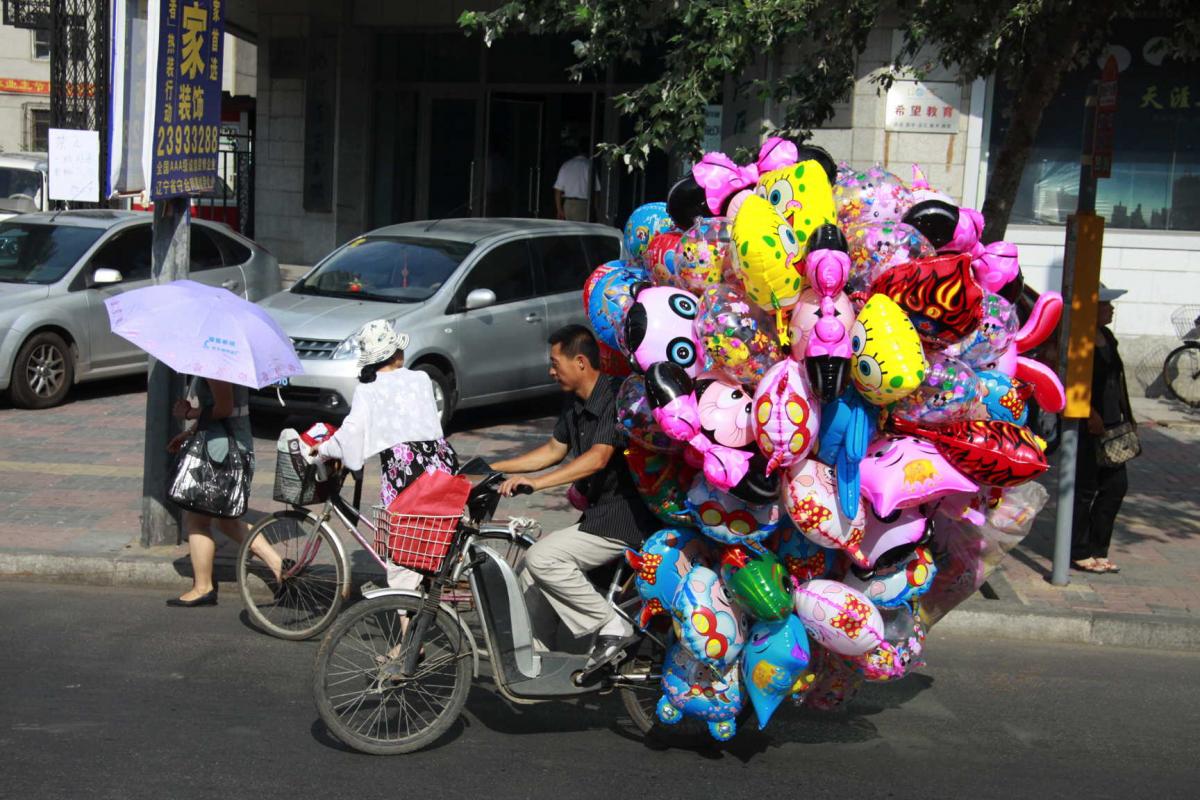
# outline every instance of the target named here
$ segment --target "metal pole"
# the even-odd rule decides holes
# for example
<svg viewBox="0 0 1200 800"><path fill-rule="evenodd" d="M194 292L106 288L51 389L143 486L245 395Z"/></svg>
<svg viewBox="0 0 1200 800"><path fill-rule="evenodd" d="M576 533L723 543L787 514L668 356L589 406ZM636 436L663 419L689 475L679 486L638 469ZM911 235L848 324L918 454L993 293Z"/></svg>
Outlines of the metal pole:
<svg viewBox="0 0 1200 800"><path fill-rule="evenodd" d="M1069 584L1069 565L1073 523L1080 420L1063 417L1058 462L1058 491L1053 569L1051 579L1052 585L1065 586ZM1092 82L1085 103L1085 108L1080 180L1076 214L1094 214L1097 182L1093 172L1091 155L1093 149L1097 100L1097 83ZM1071 217L1068 223L1062 278L1061 292L1066 300L1059 335L1059 371L1062 378L1066 378L1071 326L1071 301L1074 283L1078 233L1075 218Z"/></svg>
<svg viewBox="0 0 1200 800"><path fill-rule="evenodd" d="M172 458L166 451L166 444L181 428L171 415L173 402L182 395L182 382L171 369L151 358L149 362L143 470L143 494L141 508L141 546L175 545L180 542L178 509L168 501L166 495ZM190 245L190 202L186 197L155 201L152 249L152 268L156 283L164 283L188 277Z"/></svg>

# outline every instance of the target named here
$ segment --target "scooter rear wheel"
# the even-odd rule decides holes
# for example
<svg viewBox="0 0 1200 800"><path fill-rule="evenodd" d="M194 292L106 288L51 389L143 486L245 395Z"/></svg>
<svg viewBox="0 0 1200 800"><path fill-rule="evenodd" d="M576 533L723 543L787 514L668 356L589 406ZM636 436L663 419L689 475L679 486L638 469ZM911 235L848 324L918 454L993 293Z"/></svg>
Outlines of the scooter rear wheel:
<svg viewBox="0 0 1200 800"><path fill-rule="evenodd" d="M471 647L457 620L440 608L426 629L422 642L405 641L401 621L404 613L414 620L422 602L411 596L385 596L360 603L339 618L324 639L317 653L313 681L314 700L321 719L334 736L357 751L377 755L394 755L416 751L436 742L457 720L466 701L472 678ZM418 647L423 651L414 674L405 677L401 668L407 648Z"/></svg>

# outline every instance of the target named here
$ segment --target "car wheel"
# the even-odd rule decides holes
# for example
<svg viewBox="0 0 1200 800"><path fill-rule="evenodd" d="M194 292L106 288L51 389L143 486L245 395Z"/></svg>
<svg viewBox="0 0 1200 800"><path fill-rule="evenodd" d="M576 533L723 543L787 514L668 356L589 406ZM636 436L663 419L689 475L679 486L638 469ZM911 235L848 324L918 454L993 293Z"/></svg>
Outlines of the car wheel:
<svg viewBox="0 0 1200 800"><path fill-rule="evenodd" d="M426 363L421 363L412 368L416 371L420 371L429 375L433 383L434 394L443 427L447 427L453 415L455 400L452 381L444 372L432 364Z"/></svg>
<svg viewBox="0 0 1200 800"><path fill-rule="evenodd" d="M25 342L17 353L10 384L10 394L13 404L21 408L38 409L60 405L65 399L74 381L74 366L72 351L62 337L54 333L46 331L34 335Z"/></svg>

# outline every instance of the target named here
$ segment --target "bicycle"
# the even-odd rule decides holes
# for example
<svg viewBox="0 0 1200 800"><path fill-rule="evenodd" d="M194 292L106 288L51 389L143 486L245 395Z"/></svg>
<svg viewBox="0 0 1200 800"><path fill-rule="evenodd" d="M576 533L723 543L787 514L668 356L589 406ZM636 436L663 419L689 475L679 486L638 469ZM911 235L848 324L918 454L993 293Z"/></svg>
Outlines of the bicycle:
<svg viewBox="0 0 1200 800"><path fill-rule="evenodd" d="M435 542L428 534L429 520L394 515L376 528L391 532L381 544L392 552L437 554L426 572L430 580L425 592L383 587L363 593L366 600L342 615L324 637L315 659L312 689L317 712L331 734L357 751L380 755L407 754L436 742L459 717L473 680L480 676L480 657L487 657L496 687L505 699L520 704L543 702L617 690L630 720L641 735L656 734L671 742L690 742L708 738L703 722L688 719L668 728L659 723L654 710L661 691L662 665L673 635L668 623L660 619L661 631L647 631L630 653L616 663L587 667L587 653L535 652L525 597L513 567L491 544L516 547L521 553L533 543L536 524L526 520L492 522L504 476L493 472L474 487L452 537ZM623 564L618 564L607 586L606 599L620 615L632 623L642 603ZM440 599L442 589L467 579L483 636L482 648L461 614Z"/></svg>
<svg viewBox="0 0 1200 800"><path fill-rule="evenodd" d="M362 472L342 469L326 480L317 480L315 468L292 474L293 482L286 482L288 463L281 452L276 472L275 499L293 507L273 514L254 527L240 546L236 566L238 586L248 615L257 627L278 638L301 641L319 635L331 624L352 592L352 570L349 551L330 523L335 520L386 574L388 563L374 545L380 534L375 524L361 513ZM280 580L275 579L273 571L250 548L260 536L281 555L284 569ZM349 476L355 481L353 503L347 503L339 492ZM322 501L324 506L314 513L304 506ZM454 602L466 596L448 592L448 598Z"/></svg>
<svg viewBox="0 0 1200 800"><path fill-rule="evenodd" d="M1200 408L1200 305L1185 305L1173 312L1171 319L1177 334L1184 343L1169 353L1164 361L1162 371L1164 383L1172 396L1192 407Z"/></svg>

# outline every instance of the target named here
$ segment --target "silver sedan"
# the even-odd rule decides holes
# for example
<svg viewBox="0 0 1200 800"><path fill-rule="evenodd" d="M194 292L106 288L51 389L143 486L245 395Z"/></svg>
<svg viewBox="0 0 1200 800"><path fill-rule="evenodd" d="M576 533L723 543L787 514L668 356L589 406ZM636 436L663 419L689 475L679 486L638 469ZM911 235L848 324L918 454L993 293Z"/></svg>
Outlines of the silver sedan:
<svg viewBox="0 0 1200 800"><path fill-rule="evenodd" d="M104 300L112 295L151 283L151 213L113 210L82 210L22 215L0 222L0 391L6 391L14 406L41 409L63 403L74 383L141 372L146 369L146 356L141 350L111 332ZM191 227L190 278L199 282L222 287L253 301L278 292L281 286L279 266L274 256L223 225L194 220Z"/></svg>

